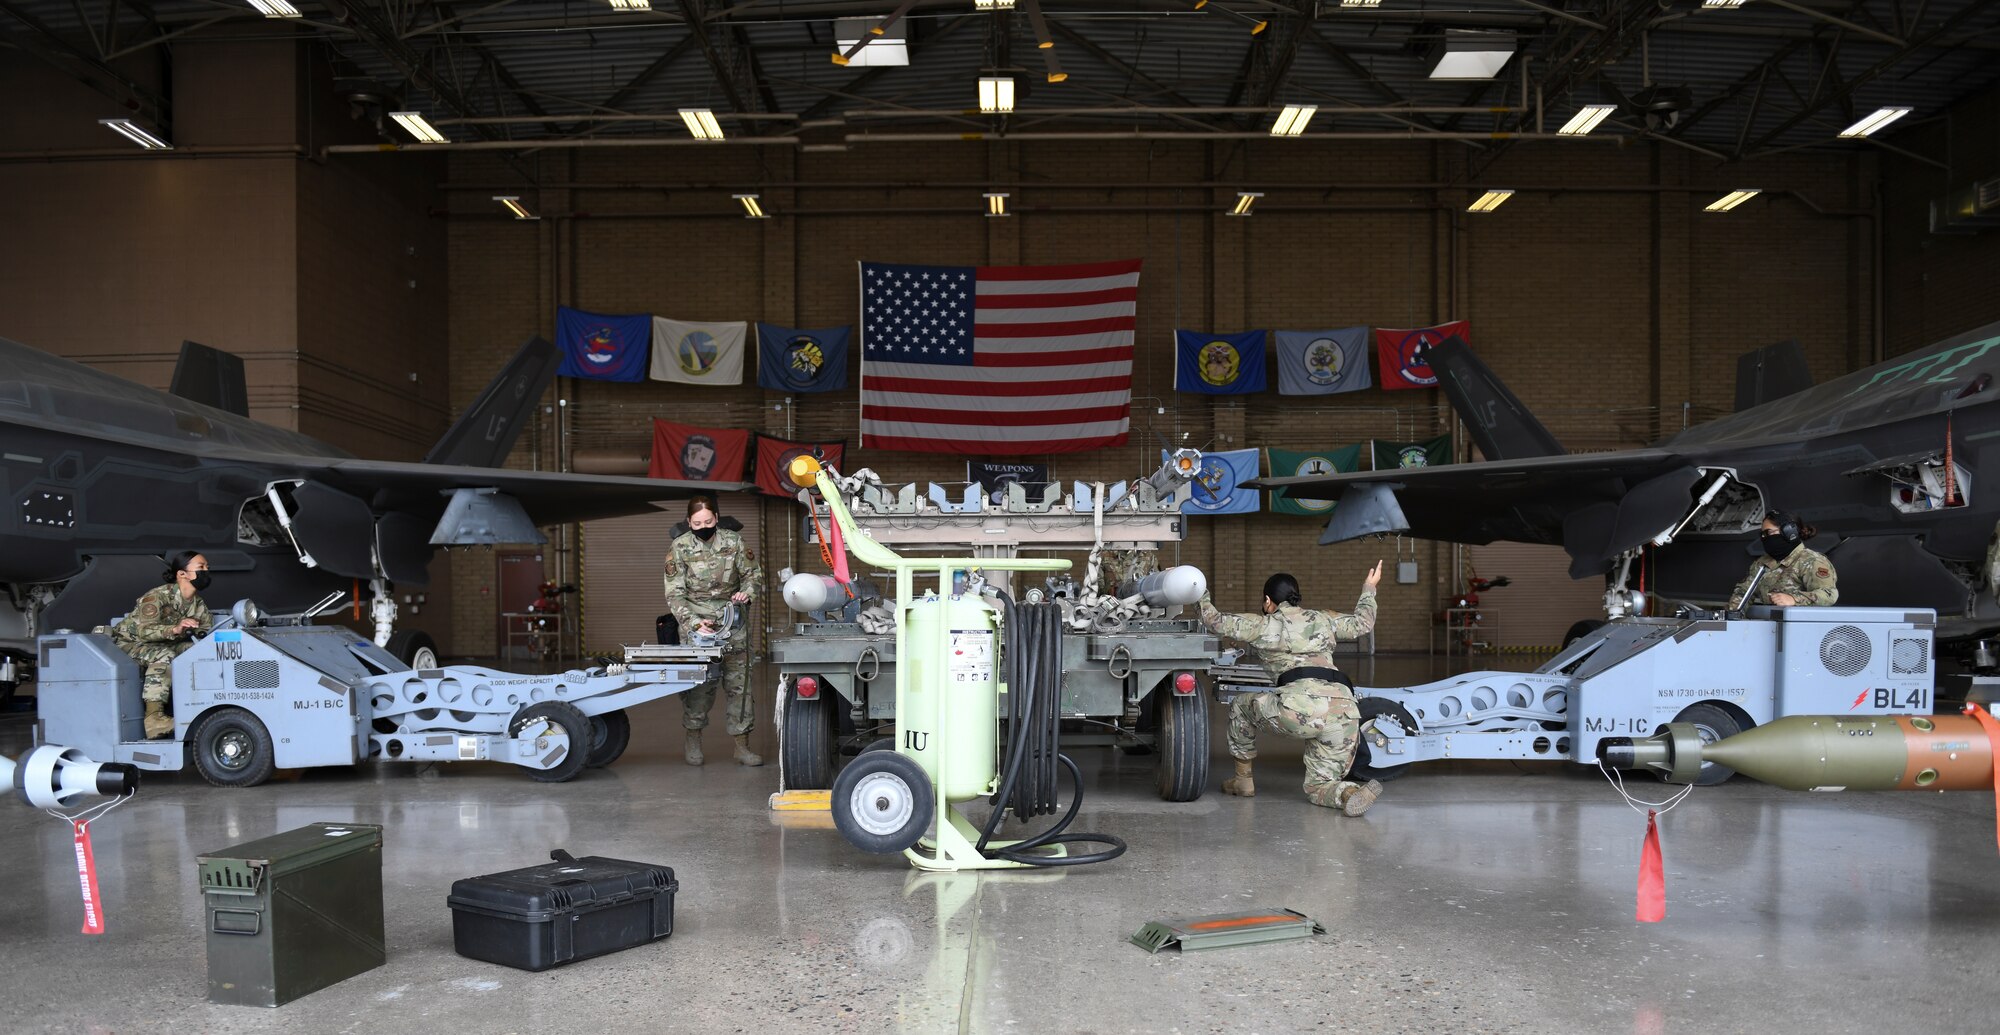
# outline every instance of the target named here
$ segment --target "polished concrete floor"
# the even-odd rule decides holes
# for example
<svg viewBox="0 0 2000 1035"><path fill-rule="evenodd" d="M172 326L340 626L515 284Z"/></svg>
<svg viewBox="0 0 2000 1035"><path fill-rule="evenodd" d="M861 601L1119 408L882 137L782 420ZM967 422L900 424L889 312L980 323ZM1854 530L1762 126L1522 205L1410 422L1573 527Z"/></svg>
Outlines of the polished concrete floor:
<svg viewBox="0 0 2000 1035"><path fill-rule="evenodd" d="M1389 786L1378 808L1354 820L1305 803L1297 750L1266 750L1256 797L1163 804L1151 792L1151 759L1081 750L1089 791L1079 829L1116 833L1132 845L1123 859L1070 871L976 875L918 875L899 857L865 856L810 818L786 822L764 807L777 773L729 764L713 731L710 766L692 770L678 760L678 705L661 701L635 713L635 748L615 767L549 787L497 766L365 767L295 774L247 792L210 788L192 776L149 776L139 796L93 828L109 932L86 938L67 825L7 800L0 818L0 1031L105 1032L1300 1032L1989 1032L2000 1026L2000 864L1988 795L1794 794L1741 780L1701 790L1663 819L1669 915L1658 925L1634 922L1634 885L1644 822L1596 772L1555 765L1453 764L1421 768ZM209 1005L195 854L321 820L383 824L389 964L278 1009ZM456 956L445 897L454 878L537 863L557 848L672 865L681 884L670 940L535 975ZM1289 906L1325 923L1323 938L1200 953L1149 955L1126 941L1147 920ZM1358 680L1383 685L1431 678L1426 659L1384 659ZM0 752L25 747L28 726L0 720Z"/></svg>

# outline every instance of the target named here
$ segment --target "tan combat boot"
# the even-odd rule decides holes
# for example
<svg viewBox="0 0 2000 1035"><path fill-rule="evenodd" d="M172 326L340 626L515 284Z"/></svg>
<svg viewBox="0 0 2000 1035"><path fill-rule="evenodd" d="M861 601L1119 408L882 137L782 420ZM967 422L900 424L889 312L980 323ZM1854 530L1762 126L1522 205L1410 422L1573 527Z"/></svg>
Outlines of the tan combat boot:
<svg viewBox="0 0 2000 1035"><path fill-rule="evenodd" d="M736 735L734 739L736 745L734 755L735 760L741 765L748 766L760 766L764 763L761 756L751 751L749 745L749 733Z"/></svg>
<svg viewBox="0 0 2000 1035"><path fill-rule="evenodd" d="M1224 793L1237 796L1251 797L1255 794L1254 783L1252 776L1252 761L1242 760L1234 760L1235 776L1223 782L1221 788Z"/></svg>
<svg viewBox="0 0 2000 1035"><path fill-rule="evenodd" d="M165 714L163 701L149 700L144 702L145 713L143 723L144 732L147 739L161 739L169 737L174 729L174 720Z"/></svg>
<svg viewBox="0 0 2000 1035"><path fill-rule="evenodd" d="M1359 816L1366 812L1378 798L1383 787L1378 780L1370 780L1363 784L1352 788L1341 803L1342 811L1349 816Z"/></svg>
<svg viewBox="0 0 2000 1035"><path fill-rule="evenodd" d="M704 757L701 745L702 731L698 730L686 730L684 751L686 763L692 766L701 766L704 762Z"/></svg>

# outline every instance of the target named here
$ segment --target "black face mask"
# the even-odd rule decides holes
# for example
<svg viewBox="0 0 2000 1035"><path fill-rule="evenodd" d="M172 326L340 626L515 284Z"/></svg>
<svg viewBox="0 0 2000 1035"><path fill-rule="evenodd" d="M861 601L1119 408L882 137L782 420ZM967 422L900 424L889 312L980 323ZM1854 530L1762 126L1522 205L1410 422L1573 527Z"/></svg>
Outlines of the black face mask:
<svg viewBox="0 0 2000 1035"><path fill-rule="evenodd" d="M206 589L210 584L210 576L208 571L204 570L193 573L190 581L193 588L198 592Z"/></svg>
<svg viewBox="0 0 2000 1035"><path fill-rule="evenodd" d="M691 530L698 539L705 542L710 540L715 536L717 529L716 525L703 528L695 529Z"/></svg>
<svg viewBox="0 0 2000 1035"><path fill-rule="evenodd" d="M1771 559L1782 561L1798 545L1780 534L1774 534L1763 537L1762 545L1765 552Z"/></svg>

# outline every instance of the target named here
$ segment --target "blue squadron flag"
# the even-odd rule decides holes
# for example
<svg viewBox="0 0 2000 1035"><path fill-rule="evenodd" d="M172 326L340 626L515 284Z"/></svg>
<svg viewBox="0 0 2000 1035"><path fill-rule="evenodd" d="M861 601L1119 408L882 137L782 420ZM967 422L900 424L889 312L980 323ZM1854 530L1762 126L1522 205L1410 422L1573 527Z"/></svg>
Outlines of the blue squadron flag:
<svg viewBox="0 0 2000 1035"><path fill-rule="evenodd" d="M847 387L847 370L851 327L845 326L816 329L796 329L760 322L756 325L759 349L758 385L768 390L800 394L834 391Z"/></svg>
<svg viewBox="0 0 2000 1035"><path fill-rule="evenodd" d="M1368 328L1364 326L1322 331L1278 331L1274 333L1280 395L1321 395L1349 392L1372 387L1372 380L1367 361Z"/></svg>
<svg viewBox="0 0 2000 1035"><path fill-rule="evenodd" d="M1230 335L1176 330L1176 391L1209 394L1245 394L1264 390L1266 386L1264 343L1266 330L1254 330Z"/></svg>
<svg viewBox="0 0 2000 1035"><path fill-rule="evenodd" d="M651 339L651 318L647 315L609 315L559 307L557 319L557 340L563 352L563 360L558 371L561 376L629 382L643 381L647 371L649 346Z"/></svg>
<svg viewBox="0 0 2000 1035"><path fill-rule="evenodd" d="M1260 450L1253 448L1233 451L1204 453L1200 469L1193 480L1190 498L1182 505L1181 512L1188 515L1217 515L1255 513L1260 510L1260 491L1241 486L1258 476ZM1163 463L1168 457L1164 451L1161 455Z"/></svg>

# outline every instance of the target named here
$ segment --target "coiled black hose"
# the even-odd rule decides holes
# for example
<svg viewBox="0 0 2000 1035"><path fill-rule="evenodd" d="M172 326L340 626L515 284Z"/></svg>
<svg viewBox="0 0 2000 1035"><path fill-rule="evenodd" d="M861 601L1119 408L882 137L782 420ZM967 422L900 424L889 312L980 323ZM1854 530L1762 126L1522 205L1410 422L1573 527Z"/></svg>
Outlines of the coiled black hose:
<svg viewBox="0 0 2000 1035"><path fill-rule="evenodd" d="M1060 604L1017 604L1002 592L1006 627L1002 672L1008 688L1010 740L1000 784L989 802L993 807L976 847L981 854L1034 866L1074 866L1106 861L1122 855L1129 846L1116 836L1100 834L1063 834L1075 817L1083 797L1079 767L1059 750L1063 631ZM1049 829L1007 847L988 847L1010 808L1020 820L1057 812L1058 764L1068 771L1073 790L1067 812ZM1052 844L1097 843L1111 846L1104 851L1054 856L1038 854L1033 850Z"/></svg>

